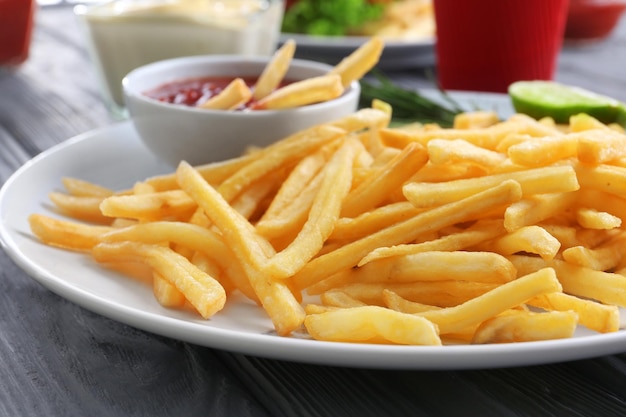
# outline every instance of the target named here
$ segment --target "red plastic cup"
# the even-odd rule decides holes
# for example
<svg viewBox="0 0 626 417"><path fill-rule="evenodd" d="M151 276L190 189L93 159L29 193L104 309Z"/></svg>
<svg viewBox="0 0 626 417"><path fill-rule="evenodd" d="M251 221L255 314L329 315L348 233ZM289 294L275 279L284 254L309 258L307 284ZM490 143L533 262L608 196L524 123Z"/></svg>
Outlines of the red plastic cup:
<svg viewBox="0 0 626 417"><path fill-rule="evenodd" d="M562 45L569 0L433 0L437 30L436 52L438 81L441 87L447 90L457 90L499 92L505 93L512 82L523 80L553 80L558 55Z"/></svg>
<svg viewBox="0 0 626 417"><path fill-rule="evenodd" d="M36 4L36 0L0 0L0 66L15 66L20 64L28 58L33 23Z"/></svg>

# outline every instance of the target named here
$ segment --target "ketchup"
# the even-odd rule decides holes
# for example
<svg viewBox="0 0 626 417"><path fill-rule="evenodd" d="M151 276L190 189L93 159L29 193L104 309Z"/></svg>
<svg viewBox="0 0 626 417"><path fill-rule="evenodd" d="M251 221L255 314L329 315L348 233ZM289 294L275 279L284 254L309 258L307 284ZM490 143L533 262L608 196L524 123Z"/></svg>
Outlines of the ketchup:
<svg viewBox="0 0 626 417"><path fill-rule="evenodd" d="M231 77L201 77L178 80L161 85L152 90L144 92L144 95L156 100L168 103L183 105L194 107L198 106L219 93L234 79ZM249 88L253 89L258 78L252 77L241 77ZM237 110L242 110L246 108L253 109L255 102L252 100ZM281 86L288 84L289 82L282 82Z"/></svg>
<svg viewBox="0 0 626 417"><path fill-rule="evenodd" d="M17 65L25 61L28 56L32 29L35 6L35 0L0 0L0 65Z"/></svg>

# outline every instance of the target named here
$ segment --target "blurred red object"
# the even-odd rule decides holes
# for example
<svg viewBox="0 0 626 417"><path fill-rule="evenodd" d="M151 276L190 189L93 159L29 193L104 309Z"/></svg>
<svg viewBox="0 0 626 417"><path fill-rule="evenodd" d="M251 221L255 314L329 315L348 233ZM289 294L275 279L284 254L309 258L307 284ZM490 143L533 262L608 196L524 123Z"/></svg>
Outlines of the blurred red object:
<svg viewBox="0 0 626 417"><path fill-rule="evenodd" d="M437 61L437 76L440 87L447 90L483 91L506 93L510 84L520 80L553 80L559 50L562 45L569 0L433 0L437 31L436 53Z"/></svg>
<svg viewBox="0 0 626 417"><path fill-rule="evenodd" d="M570 0L565 36L566 40L599 40L608 36L613 30L620 19L626 7L626 1L610 0Z"/></svg>
<svg viewBox="0 0 626 417"><path fill-rule="evenodd" d="M0 65L5 66L13 66L18 65L25 61L28 57L33 23L36 4L36 0L0 0Z"/></svg>

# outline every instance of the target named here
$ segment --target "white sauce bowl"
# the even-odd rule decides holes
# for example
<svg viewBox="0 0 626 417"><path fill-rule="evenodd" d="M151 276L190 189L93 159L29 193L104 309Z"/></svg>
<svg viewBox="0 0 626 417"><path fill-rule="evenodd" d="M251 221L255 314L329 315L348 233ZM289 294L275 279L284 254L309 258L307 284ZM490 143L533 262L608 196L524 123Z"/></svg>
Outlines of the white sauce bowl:
<svg viewBox="0 0 626 417"><path fill-rule="evenodd" d="M271 58L234 56L230 55L217 56L213 55L177 58L161 61L143 66L130 72L122 81L126 104L135 127L146 146L159 157L175 167L182 159L193 165L223 160L241 155L249 145L263 147L287 136L311 126L335 120L353 113L357 109L360 93L360 84L354 81L338 99L292 109L239 111L211 110L162 102L148 97L144 93L164 84L188 78L205 77L258 77ZM294 59L285 77L288 80L302 80L327 73L332 67L326 64L310 61Z"/></svg>

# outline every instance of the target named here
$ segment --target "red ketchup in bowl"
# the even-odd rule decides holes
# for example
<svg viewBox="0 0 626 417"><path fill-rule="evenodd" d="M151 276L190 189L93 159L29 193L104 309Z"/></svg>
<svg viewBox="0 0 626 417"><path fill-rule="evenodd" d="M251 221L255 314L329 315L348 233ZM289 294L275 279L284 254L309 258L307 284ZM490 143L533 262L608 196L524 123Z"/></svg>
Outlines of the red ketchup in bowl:
<svg viewBox="0 0 626 417"><path fill-rule="evenodd" d="M157 87L155 89L144 92L146 96L159 101L174 104L196 107L218 94L234 79L231 77L220 77L208 76L210 77L191 78L173 81ZM249 88L253 89L257 79L256 77L241 77ZM255 104L254 99L248 102L236 110L253 109ZM286 80L279 87L290 83Z"/></svg>

